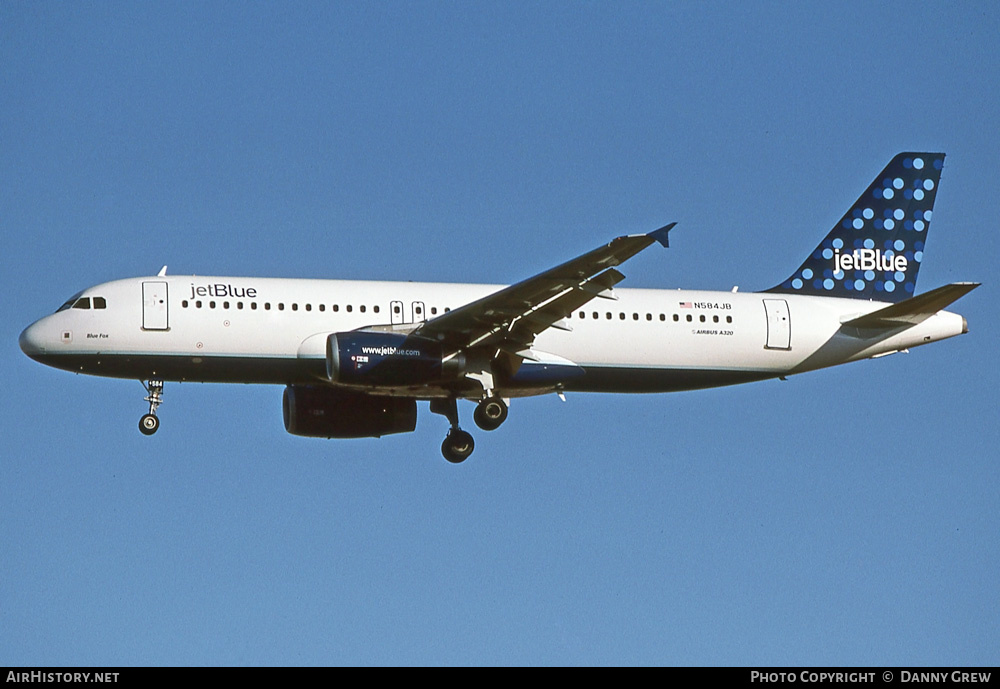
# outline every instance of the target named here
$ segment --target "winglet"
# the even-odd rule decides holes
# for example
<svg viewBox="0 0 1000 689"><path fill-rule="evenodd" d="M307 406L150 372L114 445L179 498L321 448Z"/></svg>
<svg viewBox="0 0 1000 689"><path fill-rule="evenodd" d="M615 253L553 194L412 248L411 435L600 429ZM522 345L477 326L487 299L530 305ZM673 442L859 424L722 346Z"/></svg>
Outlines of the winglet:
<svg viewBox="0 0 1000 689"><path fill-rule="evenodd" d="M648 236L660 243L663 247L667 248L669 247L668 232L678 223L674 222L647 234Z"/></svg>

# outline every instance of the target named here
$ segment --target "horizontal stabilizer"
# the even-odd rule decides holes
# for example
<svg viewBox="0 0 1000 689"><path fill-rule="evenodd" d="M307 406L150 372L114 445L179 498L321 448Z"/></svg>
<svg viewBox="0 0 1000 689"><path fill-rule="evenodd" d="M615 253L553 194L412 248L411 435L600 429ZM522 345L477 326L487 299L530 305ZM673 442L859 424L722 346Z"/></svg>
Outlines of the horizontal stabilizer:
<svg viewBox="0 0 1000 689"><path fill-rule="evenodd" d="M861 316L842 322L844 326L869 329L887 329L914 326L929 318L980 285L980 283L953 283Z"/></svg>

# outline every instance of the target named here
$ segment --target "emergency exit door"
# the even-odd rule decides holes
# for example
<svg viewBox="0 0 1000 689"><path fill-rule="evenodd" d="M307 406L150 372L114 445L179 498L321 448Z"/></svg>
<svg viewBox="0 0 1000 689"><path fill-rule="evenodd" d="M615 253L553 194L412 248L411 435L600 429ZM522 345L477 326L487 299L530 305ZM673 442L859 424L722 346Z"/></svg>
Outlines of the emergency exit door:
<svg viewBox="0 0 1000 689"><path fill-rule="evenodd" d="M390 304L391 324L395 325L405 323L405 316L403 312L403 301L392 301Z"/></svg>
<svg viewBox="0 0 1000 689"><path fill-rule="evenodd" d="M412 322L417 323L423 322L425 319L425 308L423 302L415 301L411 303Z"/></svg>

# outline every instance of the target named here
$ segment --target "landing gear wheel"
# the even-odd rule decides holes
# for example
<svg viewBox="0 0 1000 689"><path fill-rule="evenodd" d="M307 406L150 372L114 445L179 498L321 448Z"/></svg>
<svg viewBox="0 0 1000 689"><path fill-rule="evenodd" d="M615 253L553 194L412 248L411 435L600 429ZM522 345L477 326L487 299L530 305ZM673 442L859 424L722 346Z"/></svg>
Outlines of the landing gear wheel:
<svg viewBox="0 0 1000 689"><path fill-rule="evenodd" d="M145 435L152 435L158 430L160 423L157 416L153 414L146 414L141 417L139 424L139 430Z"/></svg>
<svg viewBox="0 0 1000 689"><path fill-rule="evenodd" d="M477 406L474 412L474 420L478 427L486 431L491 431L496 429L506 420L508 413L508 406L503 400L497 397L488 397L480 402Z"/></svg>
<svg viewBox="0 0 1000 689"><path fill-rule="evenodd" d="M470 456L474 449L474 440L471 434L465 431L458 429L452 429L445 439L442 445L442 454L447 461L457 464L462 462Z"/></svg>

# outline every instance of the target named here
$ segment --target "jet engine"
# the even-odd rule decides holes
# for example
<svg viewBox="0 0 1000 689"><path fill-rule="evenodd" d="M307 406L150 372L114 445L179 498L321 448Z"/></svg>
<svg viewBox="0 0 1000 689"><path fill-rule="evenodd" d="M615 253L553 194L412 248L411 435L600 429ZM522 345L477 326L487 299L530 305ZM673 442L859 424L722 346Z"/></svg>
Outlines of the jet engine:
<svg viewBox="0 0 1000 689"><path fill-rule="evenodd" d="M379 437L390 434L411 432L415 429L417 412L415 399L373 395L324 387L291 385L285 388L283 398L283 418L286 431L295 435L312 437L341 438Z"/></svg>
<svg viewBox="0 0 1000 689"><path fill-rule="evenodd" d="M331 382L347 385L390 386L420 385L455 379L462 375L464 366L464 356L460 354L445 360L442 346L434 340L397 333L369 332L358 332L333 333L327 337L326 353L327 376Z"/></svg>

